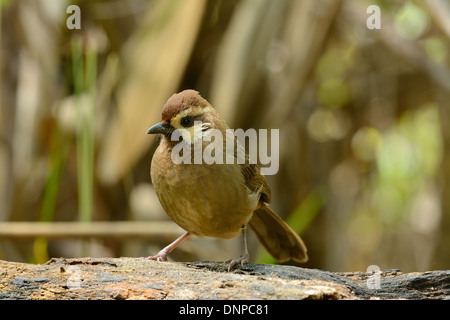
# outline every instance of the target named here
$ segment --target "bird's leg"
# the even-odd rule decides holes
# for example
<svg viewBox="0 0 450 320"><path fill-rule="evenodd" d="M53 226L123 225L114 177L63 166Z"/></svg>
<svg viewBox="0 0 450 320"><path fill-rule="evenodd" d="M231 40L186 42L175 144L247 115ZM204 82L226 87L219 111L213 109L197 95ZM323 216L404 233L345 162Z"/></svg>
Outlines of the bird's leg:
<svg viewBox="0 0 450 320"><path fill-rule="evenodd" d="M235 259L230 259L226 261L225 262L225 263L229 263L228 270L229 271L230 271L232 267L238 264L239 264L242 266L247 263L249 262L249 255L247 245L247 237L246 228L243 228L242 231L243 244L244 250L242 254L239 258Z"/></svg>
<svg viewBox="0 0 450 320"><path fill-rule="evenodd" d="M191 235L188 231L181 236L173 242L164 248L160 251L159 251L157 255L148 257L149 260L160 261L167 261L167 255Z"/></svg>

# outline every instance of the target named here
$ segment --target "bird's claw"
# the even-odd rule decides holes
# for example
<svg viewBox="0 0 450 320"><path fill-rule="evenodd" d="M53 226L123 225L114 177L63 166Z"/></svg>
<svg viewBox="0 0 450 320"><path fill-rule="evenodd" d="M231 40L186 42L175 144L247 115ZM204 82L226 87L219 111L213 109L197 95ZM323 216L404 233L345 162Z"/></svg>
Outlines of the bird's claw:
<svg viewBox="0 0 450 320"><path fill-rule="evenodd" d="M238 258L234 259L229 259L225 261L226 264L230 264L228 266L228 271L230 271L234 266L239 264L242 266L247 263L249 262L249 255L248 253L244 253L243 255Z"/></svg>
<svg viewBox="0 0 450 320"><path fill-rule="evenodd" d="M159 252L157 255L153 256L149 256L148 258L149 260L158 261L167 261L167 255L163 253Z"/></svg>

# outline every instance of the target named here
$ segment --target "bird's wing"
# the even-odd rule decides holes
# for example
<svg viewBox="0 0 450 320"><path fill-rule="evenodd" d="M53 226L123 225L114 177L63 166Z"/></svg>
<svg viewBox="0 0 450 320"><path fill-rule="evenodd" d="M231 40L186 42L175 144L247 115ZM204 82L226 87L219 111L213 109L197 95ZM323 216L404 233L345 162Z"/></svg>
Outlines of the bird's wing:
<svg viewBox="0 0 450 320"><path fill-rule="evenodd" d="M260 174L260 169L258 165L254 164L250 164L246 163L240 165L243 176L244 177L245 185L253 192L261 190L260 201L267 203L267 204L271 202L271 193L270 188L265 177Z"/></svg>
<svg viewBox="0 0 450 320"><path fill-rule="evenodd" d="M271 202L271 193L270 188L265 177L260 172L260 167L256 164L250 163L250 158L247 152L245 151L243 146L241 145L236 137L234 137L235 143L234 154L235 160L240 166L242 174L243 175L245 184L251 192L260 192L260 201L267 203L267 204ZM245 160L243 164L239 164L238 157L244 155L245 155Z"/></svg>

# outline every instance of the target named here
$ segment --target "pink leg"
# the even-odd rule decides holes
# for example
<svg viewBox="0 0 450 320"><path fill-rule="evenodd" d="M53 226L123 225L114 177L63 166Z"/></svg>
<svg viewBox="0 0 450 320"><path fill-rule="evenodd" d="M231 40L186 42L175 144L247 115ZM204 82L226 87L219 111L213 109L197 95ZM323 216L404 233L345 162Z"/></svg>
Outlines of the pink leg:
<svg viewBox="0 0 450 320"><path fill-rule="evenodd" d="M167 261L167 255L191 235L188 231L181 236L173 242L160 251L157 255L148 257L149 260L162 261Z"/></svg>

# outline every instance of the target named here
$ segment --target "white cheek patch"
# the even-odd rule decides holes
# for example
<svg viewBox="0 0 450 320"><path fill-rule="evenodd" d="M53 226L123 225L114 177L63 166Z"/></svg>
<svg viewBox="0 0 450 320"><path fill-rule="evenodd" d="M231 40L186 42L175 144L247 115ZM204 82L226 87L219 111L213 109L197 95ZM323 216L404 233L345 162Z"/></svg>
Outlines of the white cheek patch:
<svg viewBox="0 0 450 320"><path fill-rule="evenodd" d="M184 141L190 144L193 144L203 139L208 133L208 129L210 128L211 124L209 123L204 123L200 121L195 121L193 126L192 126L188 128L181 128L174 131L178 131L179 136L181 136Z"/></svg>
<svg viewBox="0 0 450 320"><path fill-rule="evenodd" d="M176 128L177 133L176 136L181 137L186 143L193 144L203 138L208 133L208 129L211 127L211 123L199 121L194 121L194 125L190 127L183 127L180 123L182 119L186 116L197 117L203 114L211 111L211 107L207 107L201 109L194 113L191 109L187 109L180 112L172 119L170 123L172 127Z"/></svg>
<svg viewBox="0 0 450 320"><path fill-rule="evenodd" d="M202 138L208 137L206 138L210 137L211 130L208 130L212 127L211 123L205 122L207 123L202 123L201 130Z"/></svg>

